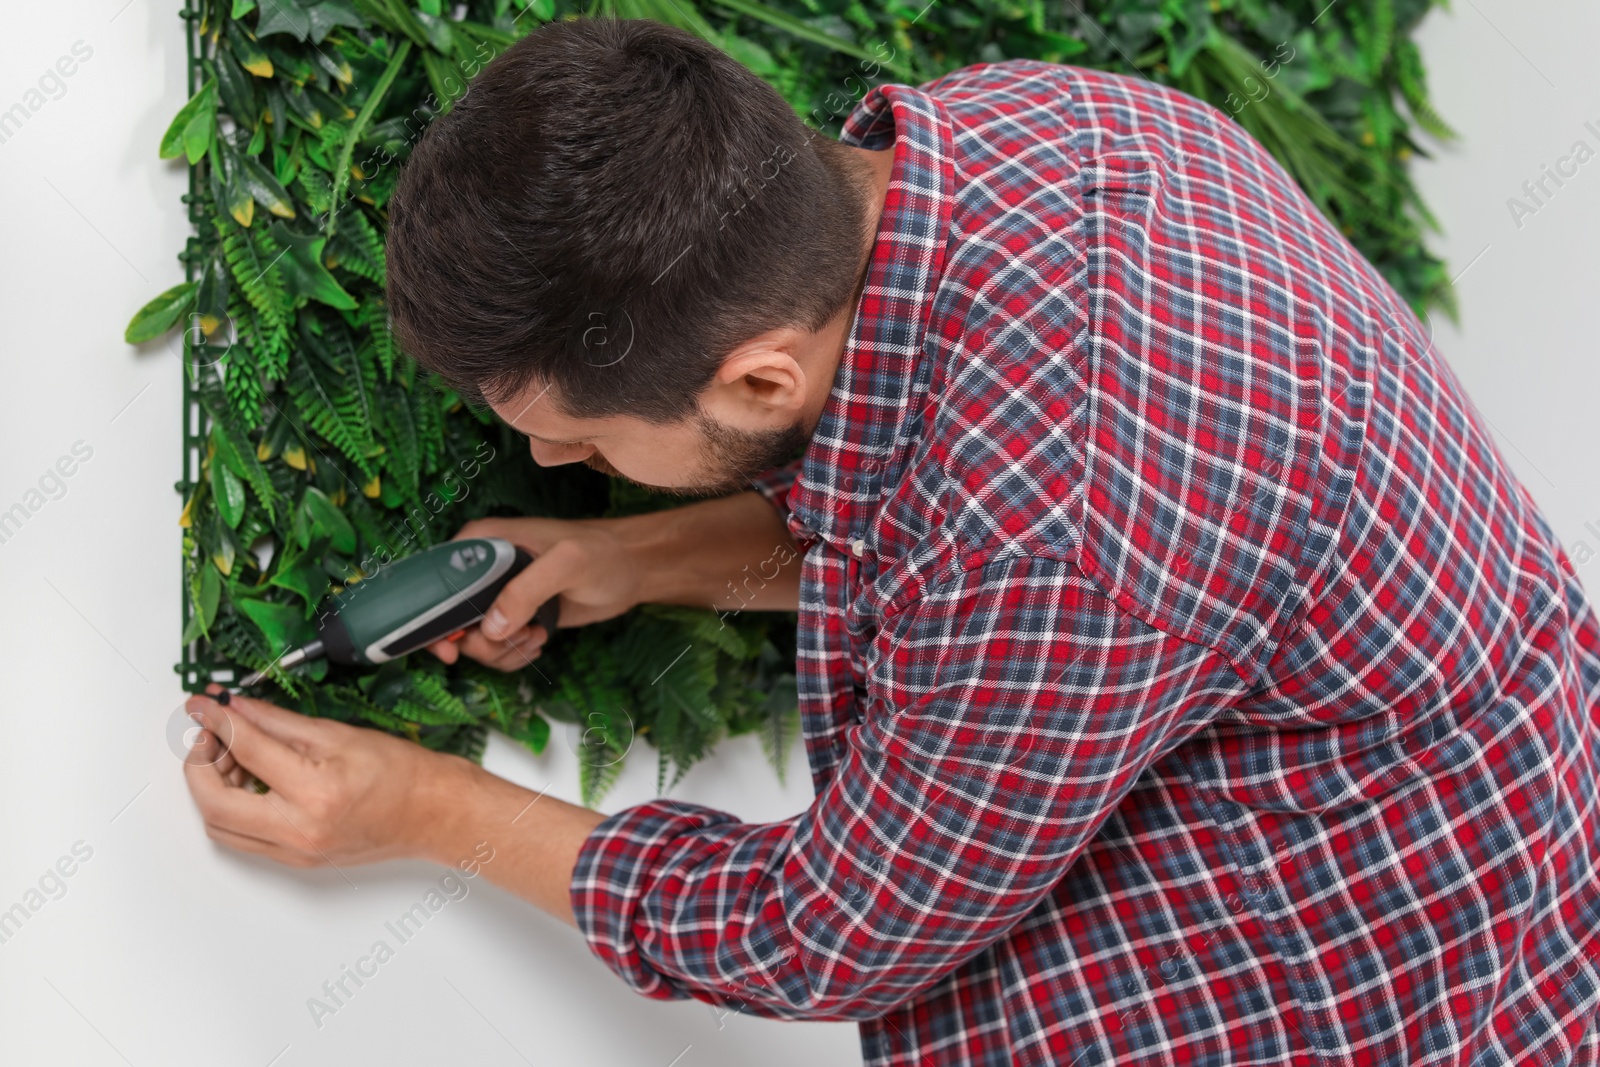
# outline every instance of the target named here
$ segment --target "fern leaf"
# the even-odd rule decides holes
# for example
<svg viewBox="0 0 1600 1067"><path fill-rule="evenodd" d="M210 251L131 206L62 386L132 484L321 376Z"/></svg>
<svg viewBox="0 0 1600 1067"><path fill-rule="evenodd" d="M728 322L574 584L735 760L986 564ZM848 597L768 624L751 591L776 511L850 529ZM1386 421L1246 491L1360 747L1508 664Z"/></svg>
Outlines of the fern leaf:
<svg viewBox="0 0 1600 1067"><path fill-rule="evenodd" d="M231 405L241 421L253 424L259 422L264 395L264 388L259 370L256 366L249 350L236 345L227 358L228 365L224 381L225 389Z"/></svg>
<svg viewBox="0 0 1600 1067"><path fill-rule="evenodd" d="M368 332L368 341L386 383L392 382L399 355L398 347L388 327L387 308L383 301L373 298L364 302L358 313L358 321Z"/></svg>
<svg viewBox="0 0 1600 1067"><path fill-rule="evenodd" d="M397 487L408 500L417 501L420 496L420 447L417 429L408 393L398 386L383 391L380 409L383 413L388 447L384 457L386 469L395 480Z"/></svg>
<svg viewBox="0 0 1600 1067"><path fill-rule="evenodd" d="M779 780L784 785L789 756L800 734L800 726L794 677L786 676L787 683L776 688L763 703L761 709L763 716L758 736L763 751Z"/></svg>
<svg viewBox="0 0 1600 1067"><path fill-rule="evenodd" d="M304 194L305 200L316 215L323 215L328 211L332 201L332 183L322 170L311 166L301 168L297 178L297 183Z"/></svg>
<svg viewBox="0 0 1600 1067"><path fill-rule="evenodd" d="M438 391L429 381L418 382L411 392L411 409L417 434L419 475L435 473L439 468L440 454L443 433L442 416Z"/></svg>
<svg viewBox="0 0 1600 1067"><path fill-rule="evenodd" d="M261 317L264 328L282 327L287 323L292 313L290 301L277 261L284 251L264 230L253 232L238 227L230 218L220 216L212 220L222 240L223 255L232 275L248 301Z"/></svg>
<svg viewBox="0 0 1600 1067"><path fill-rule="evenodd" d="M386 265L384 243L361 208L356 207L341 215L341 224L336 237L340 255L337 265L382 287L386 287Z"/></svg>
<svg viewBox="0 0 1600 1067"><path fill-rule="evenodd" d="M480 721L454 693L450 692L442 678L436 675L419 671L408 673L408 686L406 692L396 703L395 713L403 718L426 725L475 725Z"/></svg>
<svg viewBox="0 0 1600 1067"><path fill-rule="evenodd" d="M301 358L292 363L285 385L295 407L306 423L361 470L364 478L370 478L374 471L367 454L372 451L369 422L364 422L362 402L354 385L346 376L339 374L322 359L308 341L308 348ZM302 329L303 340L310 336L308 330Z"/></svg>

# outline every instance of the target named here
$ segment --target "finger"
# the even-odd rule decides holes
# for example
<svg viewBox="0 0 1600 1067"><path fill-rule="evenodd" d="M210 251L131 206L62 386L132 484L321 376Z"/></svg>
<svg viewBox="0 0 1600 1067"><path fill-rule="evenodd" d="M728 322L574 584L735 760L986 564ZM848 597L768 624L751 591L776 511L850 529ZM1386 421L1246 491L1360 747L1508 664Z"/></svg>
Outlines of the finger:
<svg viewBox="0 0 1600 1067"><path fill-rule="evenodd" d="M198 743L185 760L184 773L191 794L207 825L266 840L281 839L281 820L266 803L265 797L250 790L230 786L204 756L197 756L200 747ZM201 730L201 740L215 741L209 730Z"/></svg>
<svg viewBox="0 0 1600 1067"><path fill-rule="evenodd" d="M500 655L495 658L490 665L495 669L503 671L517 671L530 666L540 657L542 649L538 648L526 649L514 646L507 649Z"/></svg>
<svg viewBox="0 0 1600 1067"><path fill-rule="evenodd" d="M455 642L441 640L427 646L426 649L446 664L453 664L460 658L461 651Z"/></svg>
<svg viewBox="0 0 1600 1067"><path fill-rule="evenodd" d="M464 637L456 643L459 650L464 654L482 663L487 663L502 656L509 647L509 642L489 639L476 627L468 629ZM525 627L517 633L525 633L529 628Z"/></svg>
<svg viewBox="0 0 1600 1067"><path fill-rule="evenodd" d="M269 702L234 693L226 706L268 736L300 753L306 753L327 740L329 732L339 724L312 718L277 706Z"/></svg>
<svg viewBox="0 0 1600 1067"><path fill-rule="evenodd" d="M581 551L573 541L562 541L552 546L549 551L539 556L504 587L480 623L483 634L491 640L502 640L528 624L538 609L548 600L561 592L564 584L575 568L577 554Z"/></svg>
<svg viewBox="0 0 1600 1067"><path fill-rule="evenodd" d="M509 641L491 641L476 630L469 630L467 635L459 644L463 653L483 664L501 669L508 669L496 665L513 660L518 666L523 665L530 659L537 655L545 640L542 626L522 627Z"/></svg>
<svg viewBox="0 0 1600 1067"><path fill-rule="evenodd" d="M236 762L270 783L282 788L303 776L308 768L308 761L301 753L257 725L254 710L246 705L263 703L234 695L226 706L200 696L192 699L202 717L202 723L217 735Z"/></svg>
<svg viewBox="0 0 1600 1067"><path fill-rule="evenodd" d="M207 824L206 833L212 840L236 850L265 856L288 866L303 868L321 866L325 861L318 855L284 847L279 844Z"/></svg>

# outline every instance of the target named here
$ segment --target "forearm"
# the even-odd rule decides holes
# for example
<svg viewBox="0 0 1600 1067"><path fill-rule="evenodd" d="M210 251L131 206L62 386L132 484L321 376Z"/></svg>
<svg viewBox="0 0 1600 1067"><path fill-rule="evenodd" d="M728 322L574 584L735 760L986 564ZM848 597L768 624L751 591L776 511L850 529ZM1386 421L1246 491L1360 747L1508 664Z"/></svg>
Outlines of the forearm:
<svg viewBox="0 0 1600 1067"><path fill-rule="evenodd" d="M492 857L478 869L493 883L575 927L568 889L580 849L592 830L605 818L602 814L514 784L467 761L452 758L438 766L436 778L426 787L433 816L427 819L419 851L430 860L450 867L475 854L482 842L493 848Z"/></svg>
<svg viewBox="0 0 1600 1067"><path fill-rule="evenodd" d="M640 602L709 606L720 612L743 610L795 610L798 603L800 553L779 513L760 493L751 491L659 512L614 520L616 533L627 542L644 576Z"/></svg>

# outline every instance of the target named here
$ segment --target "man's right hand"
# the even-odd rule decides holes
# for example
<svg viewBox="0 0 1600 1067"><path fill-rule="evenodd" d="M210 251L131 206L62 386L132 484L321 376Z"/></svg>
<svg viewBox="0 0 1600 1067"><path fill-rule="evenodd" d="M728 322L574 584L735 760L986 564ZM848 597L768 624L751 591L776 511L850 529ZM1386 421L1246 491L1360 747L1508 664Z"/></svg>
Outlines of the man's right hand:
<svg viewBox="0 0 1600 1067"><path fill-rule="evenodd" d="M441 640L427 647L447 664L464 655L490 667L508 671L523 668L536 659L549 634L531 619L539 607L552 596L560 595L560 626L577 626L618 616L639 603L641 577L636 556L615 523L604 520L580 521L533 518L490 518L467 523L454 538L499 537L527 550L535 560L507 584L479 625L468 628L459 641Z"/></svg>
<svg viewBox="0 0 1600 1067"><path fill-rule="evenodd" d="M453 664L462 654L497 670L517 670L531 664L550 635L531 621L537 609L552 596L560 596L559 626L574 627L615 617L642 603L684 604L726 612L797 609L800 558L785 522L760 494L749 491L652 513L607 519L490 518L467 523L455 537L500 537L529 551L535 561L506 585L480 624L469 628L458 642L442 640L427 647L442 660Z"/></svg>

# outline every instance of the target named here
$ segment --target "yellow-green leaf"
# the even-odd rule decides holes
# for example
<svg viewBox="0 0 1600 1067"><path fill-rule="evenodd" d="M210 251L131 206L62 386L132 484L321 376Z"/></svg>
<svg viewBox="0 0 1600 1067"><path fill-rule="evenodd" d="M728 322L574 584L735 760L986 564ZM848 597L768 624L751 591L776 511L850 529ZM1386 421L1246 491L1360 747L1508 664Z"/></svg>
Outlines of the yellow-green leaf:
<svg viewBox="0 0 1600 1067"><path fill-rule="evenodd" d="M221 327L227 316L227 306L229 291L229 275L226 264L220 256L215 256L204 265L196 300L195 313L198 317L198 324L207 339L211 339Z"/></svg>
<svg viewBox="0 0 1600 1067"><path fill-rule="evenodd" d="M125 341L130 344L139 344L164 334L178 322L193 301L197 287L195 282L184 282L169 289L146 304L133 316L125 330Z"/></svg>
<svg viewBox="0 0 1600 1067"><path fill-rule="evenodd" d="M235 550L232 542L224 538L218 549L211 557L217 568L224 576L230 575L235 558Z"/></svg>
<svg viewBox="0 0 1600 1067"><path fill-rule="evenodd" d="M235 153L231 155L235 177L254 199L273 214L283 218L295 218L294 207L288 193L271 172L256 160Z"/></svg>
<svg viewBox="0 0 1600 1067"><path fill-rule="evenodd" d="M185 129L183 137L184 150L188 163L192 166L203 158L211 144L215 129L214 112L203 110L195 115Z"/></svg>
<svg viewBox="0 0 1600 1067"><path fill-rule="evenodd" d="M160 159L173 158L185 152L189 144L189 132L191 125L204 116L205 124L214 122L216 103L215 78L206 80L206 82L175 116L162 139L159 151ZM191 154L190 163L194 162L198 157Z"/></svg>

